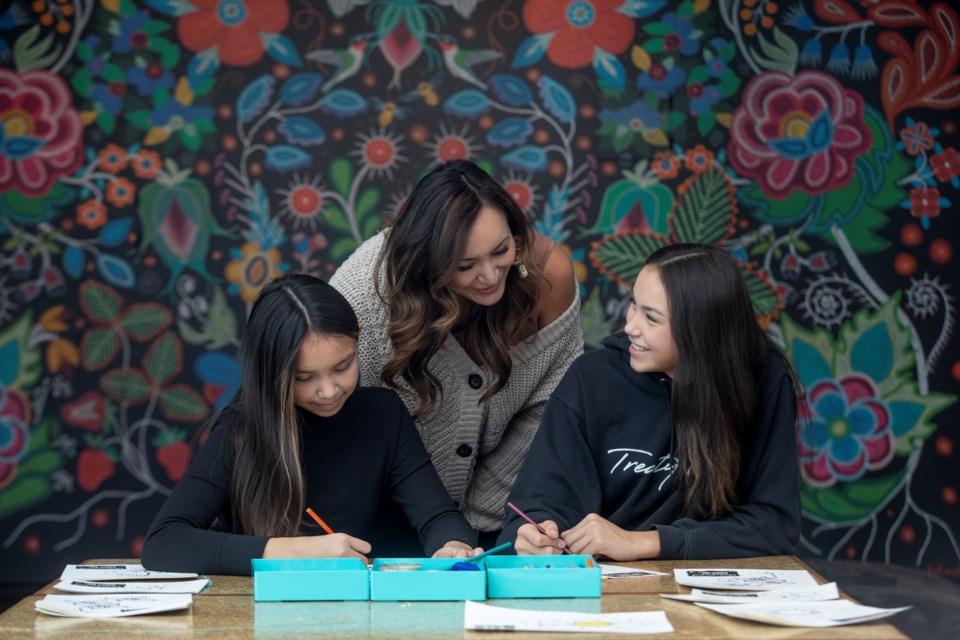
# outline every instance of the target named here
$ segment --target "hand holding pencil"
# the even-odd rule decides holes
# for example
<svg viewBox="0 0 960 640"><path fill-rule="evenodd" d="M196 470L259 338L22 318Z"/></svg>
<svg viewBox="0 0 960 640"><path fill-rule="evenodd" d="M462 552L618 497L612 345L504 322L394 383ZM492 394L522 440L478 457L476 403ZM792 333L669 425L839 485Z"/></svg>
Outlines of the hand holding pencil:
<svg viewBox="0 0 960 640"><path fill-rule="evenodd" d="M552 521L547 521L543 523L549 530L534 521L525 513L511 502L506 502L507 506L529 524L535 528L536 534L523 527L518 530L515 546L518 554L528 554L535 555L565 553L571 554L560 537L559 530L556 524Z"/></svg>

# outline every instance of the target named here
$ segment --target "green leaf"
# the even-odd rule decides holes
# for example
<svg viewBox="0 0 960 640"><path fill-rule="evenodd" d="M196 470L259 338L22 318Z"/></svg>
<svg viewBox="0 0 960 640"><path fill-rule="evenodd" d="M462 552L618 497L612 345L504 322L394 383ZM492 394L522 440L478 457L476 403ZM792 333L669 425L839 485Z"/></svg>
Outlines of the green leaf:
<svg viewBox="0 0 960 640"><path fill-rule="evenodd" d="M601 348L603 339L615 331L619 319L606 317L605 304L600 295L600 287L595 287L581 306L581 325L583 329L584 343L587 348Z"/></svg>
<svg viewBox="0 0 960 640"><path fill-rule="evenodd" d="M755 315L762 320L772 319L782 308L781 300L777 295L775 287L758 274L741 267L741 271L746 281L747 287L754 309Z"/></svg>
<svg viewBox="0 0 960 640"><path fill-rule="evenodd" d="M92 79L89 72L86 68L82 68L71 75L70 83L76 93L89 98L92 90Z"/></svg>
<svg viewBox="0 0 960 640"><path fill-rule="evenodd" d="M336 241L332 246L330 255L332 260L337 261L343 260L353 252L358 246L357 242L351 237L344 237Z"/></svg>
<svg viewBox="0 0 960 640"><path fill-rule="evenodd" d="M126 81L126 71L121 67L111 62L104 65L102 76L107 83L122 83Z"/></svg>
<svg viewBox="0 0 960 640"><path fill-rule="evenodd" d="M150 35L163 33L169 30L171 26L169 22L158 20L148 20L140 25L139 30L144 33ZM155 48L155 38L150 38L149 41L151 48Z"/></svg>
<svg viewBox="0 0 960 640"><path fill-rule="evenodd" d="M849 484L822 489L818 489L807 485L802 488L801 499L803 510L818 519L838 524L850 524L858 522L872 515L894 490L898 489L906 472L902 470L885 476L864 478Z"/></svg>
<svg viewBox="0 0 960 640"><path fill-rule="evenodd" d="M120 348L120 343L115 332L112 328L102 328L89 330L84 336L81 343L82 362L85 369L89 371L98 371L107 366L115 357Z"/></svg>
<svg viewBox="0 0 960 640"><path fill-rule="evenodd" d="M357 200L355 209L357 219L362 220L367 215L374 210L380 200L380 193L378 188L370 187L362 190Z"/></svg>
<svg viewBox="0 0 960 640"><path fill-rule="evenodd" d="M709 77L707 69L705 65L699 65L691 70L688 76L687 81L688 86L691 84L703 84L708 81Z"/></svg>
<svg viewBox="0 0 960 640"><path fill-rule="evenodd" d="M660 37L654 37L642 44L642 47L647 53L654 54L662 53L665 49L664 38Z"/></svg>
<svg viewBox="0 0 960 640"><path fill-rule="evenodd" d="M159 405L162 413L168 420L175 421L197 422L205 417L208 412L207 406L198 394L185 385L177 385L163 391L159 397Z"/></svg>
<svg viewBox="0 0 960 640"><path fill-rule="evenodd" d="M631 288L646 259L654 252L667 244L666 238L643 231L629 233L608 237L596 242L591 253L591 257L595 265L612 279Z"/></svg>
<svg viewBox="0 0 960 640"><path fill-rule="evenodd" d="M712 111L708 111L697 116L697 125L699 133L703 136L705 136L712 130L716 123L717 119L716 114Z"/></svg>
<svg viewBox="0 0 960 640"><path fill-rule="evenodd" d="M351 233L351 227L348 219L342 208L336 204L331 204L324 207L323 214L326 224L333 229L345 233Z"/></svg>
<svg viewBox="0 0 960 640"><path fill-rule="evenodd" d="M727 98L736 94L737 94L741 86L741 81L739 76L729 68L722 72L718 86L719 93L722 98Z"/></svg>
<svg viewBox="0 0 960 640"><path fill-rule="evenodd" d="M114 114L104 111L100 111L97 113L96 122L102 131L107 134L112 134L116 125L116 118Z"/></svg>
<svg viewBox="0 0 960 640"><path fill-rule="evenodd" d="M839 345L845 345L845 359L838 362L837 376L852 372L861 372L871 377L874 381L878 394L882 397L902 382L902 376L912 371L915 364L915 355L911 341L911 332L902 326L898 318L900 293L896 292L877 310L866 308L859 310L848 322L841 326L837 339Z"/></svg>
<svg viewBox="0 0 960 640"><path fill-rule="evenodd" d="M42 41L37 42L41 29L40 24L34 24L31 28L20 35L14 43L13 50L14 67L21 73L32 70L45 69L55 62L59 56L61 50L58 46L51 52L51 47L54 41L53 32L49 33Z"/></svg>
<svg viewBox="0 0 960 640"><path fill-rule="evenodd" d="M238 334L238 322L233 310L229 305L227 296L221 287L215 287L205 328L210 340L209 349L217 349L224 346L237 344Z"/></svg>
<svg viewBox="0 0 960 640"><path fill-rule="evenodd" d="M671 224L679 242L696 242L713 245L732 234L736 216L736 211L733 204L734 191L729 179L722 170L713 167L685 182L685 191L679 201L675 211L671 216Z"/></svg>
<svg viewBox="0 0 960 640"><path fill-rule="evenodd" d="M182 351L182 344L173 333L167 332L160 336L150 347L144 358L143 364L145 372L153 386L159 387L164 385L173 377L181 372L183 356Z"/></svg>
<svg viewBox="0 0 960 640"><path fill-rule="evenodd" d="M113 323L116 319L122 304L122 300L115 290L96 281L89 280L80 285L80 304L87 316L92 320L99 323Z"/></svg>
<svg viewBox="0 0 960 640"><path fill-rule="evenodd" d="M0 491L0 519L4 519L11 515L47 499L52 494L50 476L27 476L15 478L13 484Z"/></svg>
<svg viewBox="0 0 960 640"><path fill-rule="evenodd" d="M381 225L382 221L378 216L371 215L364 220L362 224L361 232L364 238L369 238L376 234Z"/></svg>
<svg viewBox="0 0 960 640"><path fill-rule="evenodd" d="M169 309L157 303L136 303L127 308L120 321L120 325L132 339L138 342L147 342L172 323L172 315Z"/></svg>
<svg viewBox="0 0 960 640"><path fill-rule="evenodd" d="M146 400L151 395L151 389L145 377L138 369L119 369L108 372L100 378L100 388L109 396L115 400L122 403L137 404Z"/></svg>
<svg viewBox="0 0 960 640"><path fill-rule="evenodd" d="M30 447L30 452L38 452L46 447L59 433L60 422L56 419L52 418L45 418L36 426L31 430Z"/></svg>
<svg viewBox="0 0 960 640"><path fill-rule="evenodd" d="M152 127L151 120L151 112L148 110L135 110L133 111L125 111L124 118L130 123L139 129L144 130L150 129Z"/></svg>
<svg viewBox="0 0 960 640"><path fill-rule="evenodd" d="M28 456L19 465L17 469L17 476L36 475L48 476L62 467L64 462L64 457L60 450L56 449L47 449Z"/></svg>
<svg viewBox="0 0 960 640"><path fill-rule="evenodd" d="M186 343L194 345L204 345L209 341L215 340L215 337L206 330L200 331L195 329L186 322L178 318L177 323L177 332L184 341Z"/></svg>
<svg viewBox="0 0 960 640"><path fill-rule="evenodd" d="M617 153L621 153L630 148L631 145L634 139L634 133L625 127L621 126L617 128L617 133L612 141L614 149Z"/></svg>
<svg viewBox="0 0 960 640"><path fill-rule="evenodd" d="M154 37L151 41L152 48L159 54L161 67L166 70L174 69L179 61L181 56L181 49L174 45L164 38Z"/></svg>
<svg viewBox="0 0 960 640"><path fill-rule="evenodd" d="M351 183L353 178L353 166L352 162L345 158L336 158L331 162L327 174L334 189L342 195L346 197L349 195Z"/></svg>

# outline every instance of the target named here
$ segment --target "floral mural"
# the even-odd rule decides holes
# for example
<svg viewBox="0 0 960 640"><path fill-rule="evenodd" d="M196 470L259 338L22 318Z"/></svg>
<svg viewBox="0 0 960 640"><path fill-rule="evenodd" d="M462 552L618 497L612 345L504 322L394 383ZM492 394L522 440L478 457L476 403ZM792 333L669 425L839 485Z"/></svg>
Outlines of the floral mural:
<svg viewBox="0 0 960 640"><path fill-rule="evenodd" d="M65 564L93 557L135 557L154 513L190 462L194 433L239 387L236 347L251 303L262 284L277 274L299 270L327 278L355 248L384 224L424 172L447 159L472 158L503 183L533 224L571 256L581 289L583 327L589 348L622 325L631 283L646 256L666 243L693 241L717 245L740 261L760 321L794 361L806 390L805 423L797 441L803 477L802 555L905 564L960 578L958 481L960 349L955 338L960 147L960 17L950 3L906 0L516 0L338 0L293 3L285 0L14 0L0 6L0 549L9 583L51 580Z"/></svg>

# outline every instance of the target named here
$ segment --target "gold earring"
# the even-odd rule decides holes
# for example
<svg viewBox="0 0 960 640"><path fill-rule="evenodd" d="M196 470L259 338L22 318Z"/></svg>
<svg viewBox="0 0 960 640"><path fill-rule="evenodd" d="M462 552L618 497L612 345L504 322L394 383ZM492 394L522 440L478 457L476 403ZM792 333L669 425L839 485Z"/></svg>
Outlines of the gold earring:
<svg viewBox="0 0 960 640"><path fill-rule="evenodd" d="M519 241L520 240L515 240L516 249L514 266L516 266L519 274L521 278L526 278L528 275L528 271L521 257L521 252L522 246Z"/></svg>

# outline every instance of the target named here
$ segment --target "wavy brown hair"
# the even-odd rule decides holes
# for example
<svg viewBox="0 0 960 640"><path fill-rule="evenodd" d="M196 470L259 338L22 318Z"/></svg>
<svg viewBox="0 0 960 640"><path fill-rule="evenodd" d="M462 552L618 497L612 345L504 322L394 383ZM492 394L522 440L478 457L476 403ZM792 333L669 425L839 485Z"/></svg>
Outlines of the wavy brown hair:
<svg viewBox="0 0 960 640"><path fill-rule="evenodd" d="M328 283L309 275L293 274L274 279L262 289L251 310L238 353L238 360L241 371L241 386L226 409L234 413L234 468L231 487L232 523L246 535L290 536L298 533L304 510L305 491L301 457L300 425L294 401L293 381L297 357L304 339L312 335L336 336L355 341L359 334L357 316L348 301Z"/></svg>
<svg viewBox="0 0 960 640"><path fill-rule="evenodd" d="M662 248L651 255L645 263L658 271L668 302L671 331L679 356L672 383L671 412L677 439L678 479L683 497L684 515L696 519L716 518L732 511L737 502L736 485L741 466L740 442L754 428L759 372L769 351L778 352L792 380L796 399L802 397L802 387L789 361L758 325L744 277L734 259L722 250L706 245L681 243Z"/></svg>
<svg viewBox="0 0 960 640"><path fill-rule="evenodd" d="M394 356L384 366L380 377L388 385L396 389L401 379L419 396L414 418L432 414L443 397L443 384L428 370L428 363L456 325L465 326L464 346L496 375L496 381L481 398L481 403L496 394L508 381L512 367L510 349L522 340L524 323L536 307L543 275L533 260L525 260L529 276L521 278L515 269L509 269L503 297L492 306L472 305L469 318L460 318L457 296L448 288L466 248L468 234L482 207L489 206L503 213L513 236L518 239L522 251L528 251L533 242L533 231L517 204L504 188L474 163L463 159L442 164L422 178L399 210L386 236L375 273L375 286L388 306L390 322L388 332L394 348ZM385 264L385 281L382 288L379 275L381 264Z"/></svg>

